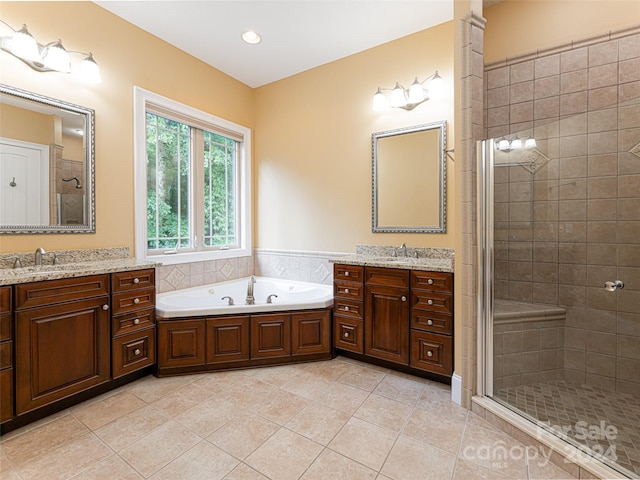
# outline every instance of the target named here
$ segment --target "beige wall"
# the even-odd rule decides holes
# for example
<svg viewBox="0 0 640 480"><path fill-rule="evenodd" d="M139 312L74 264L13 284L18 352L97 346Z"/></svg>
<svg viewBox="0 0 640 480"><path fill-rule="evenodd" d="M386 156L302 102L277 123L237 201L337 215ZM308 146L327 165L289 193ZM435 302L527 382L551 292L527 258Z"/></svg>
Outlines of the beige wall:
<svg viewBox="0 0 640 480"><path fill-rule="evenodd" d="M295 249L333 251L353 251L356 243L395 245L453 247L455 210L453 185L454 163L448 160L448 234L371 234L371 133L447 119L449 146L453 144L453 22L449 22L262 87L256 90L255 130L256 186L256 245L262 248ZM371 107L372 97L378 87L394 87L396 80L408 87L417 75L422 80L437 69L444 78L446 85L443 98L431 100L409 112L399 109L383 112L374 112Z"/></svg>
<svg viewBox="0 0 640 480"><path fill-rule="evenodd" d="M640 17L640 2L633 0L514 0L502 2L486 9L483 14L487 21L485 34L484 53L485 63L491 63L505 58L548 48L576 40L582 40L589 36L598 35L636 23Z"/></svg>
<svg viewBox="0 0 640 480"><path fill-rule="evenodd" d="M90 2L6 2L2 1L2 19L17 29L25 22L31 32L41 43L60 38L68 50L91 51L100 66L103 82L97 85L85 84L69 75L36 72L17 59L4 52L0 53L0 82L6 84L94 109L96 126L96 179L97 231L95 235L38 235L0 236L0 252L19 252L32 251L40 245L49 250L127 246L133 251L134 242L133 131L133 86L137 85L253 129L253 90L247 86L124 21Z"/></svg>
<svg viewBox="0 0 640 480"><path fill-rule="evenodd" d="M55 141L55 124L53 116L39 113L10 105L4 105L0 110L0 136L23 141L47 145Z"/></svg>

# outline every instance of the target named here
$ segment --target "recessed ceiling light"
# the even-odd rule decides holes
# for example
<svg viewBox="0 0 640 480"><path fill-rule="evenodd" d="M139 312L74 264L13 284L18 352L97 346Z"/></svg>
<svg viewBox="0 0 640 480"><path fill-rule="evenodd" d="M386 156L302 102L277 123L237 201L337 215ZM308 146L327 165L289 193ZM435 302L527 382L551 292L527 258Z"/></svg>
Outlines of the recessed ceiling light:
<svg viewBox="0 0 640 480"><path fill-rule="evenodd" d="M242 38L246 43L251 44L257 44L261 42L261 36L256 32L252 30L248 30L250 31L247 31L242 34Z"/></svg>

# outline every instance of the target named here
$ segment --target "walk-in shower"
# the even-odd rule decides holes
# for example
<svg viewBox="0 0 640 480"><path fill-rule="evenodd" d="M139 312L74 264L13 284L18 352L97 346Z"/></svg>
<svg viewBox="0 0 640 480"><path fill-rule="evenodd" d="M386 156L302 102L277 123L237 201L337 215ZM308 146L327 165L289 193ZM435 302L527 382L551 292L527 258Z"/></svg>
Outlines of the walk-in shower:
<svg viewBox="0 0 640 480"><path fill-rule="evenodd" d="M478 146L478 226L480 249L480 311L484 351L484 394L632 478L640 475L640 97L609 107L537 123L535 127L481 142ZM522 144L513 146L513 139L523 139Z"/></svg>

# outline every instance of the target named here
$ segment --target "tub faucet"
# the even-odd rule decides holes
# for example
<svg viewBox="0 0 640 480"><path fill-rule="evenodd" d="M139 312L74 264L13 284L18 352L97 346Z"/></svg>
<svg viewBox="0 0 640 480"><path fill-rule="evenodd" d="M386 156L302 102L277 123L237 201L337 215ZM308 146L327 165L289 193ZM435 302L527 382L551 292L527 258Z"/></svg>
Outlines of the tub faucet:
<svg viewBox="0 0 640 480"><path fill-rule="evenodd" d="M247 293L246 299L246 303L247 305L251 305L255 304L255 300L253 294L253 288L256 281L254 276L252 274L249 279Z"/></svg>
<svg viewBox="0 0 640 480"><path fill-rule="evenodd" d="M41 266L42 264L42 255L46 254L46 251L41 247L40 247L35 250L35 261L34 259L35 266Z"/></svg>

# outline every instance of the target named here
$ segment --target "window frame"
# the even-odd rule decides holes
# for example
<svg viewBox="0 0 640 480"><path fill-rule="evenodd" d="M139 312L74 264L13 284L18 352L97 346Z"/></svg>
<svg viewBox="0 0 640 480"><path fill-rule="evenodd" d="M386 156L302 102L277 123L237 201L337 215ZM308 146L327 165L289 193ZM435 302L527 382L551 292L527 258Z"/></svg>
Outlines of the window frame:
<svg viewBox="0 0 640 480"><path fill-rule="evenodd" d="M138 260L147 260L160 262L164 264L176 264L219 259L252 256L252 218L251 207L252 203L251 178L251 129L221 118L136 86L134 86L134 183L135 255ZM237 168L238 183L237 188L238 248L222 248L172 253L151 254L147 248L147 196L146 119L147 107L154 113L163 110L175 113L175 117L192 119L197 128L204 128L219 134L241 137L238 148ZM203 196L204 185L199 173L203 171L200 166L194 165L195 172L191 180L191 190L198 197ZM202 214L202 207L196 203L192 216ZM193 224L205 220L192 218ZM197 239L201 244L204 239Z"/></svg>

